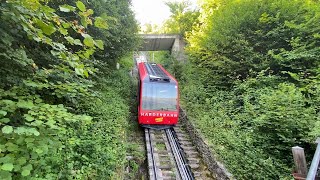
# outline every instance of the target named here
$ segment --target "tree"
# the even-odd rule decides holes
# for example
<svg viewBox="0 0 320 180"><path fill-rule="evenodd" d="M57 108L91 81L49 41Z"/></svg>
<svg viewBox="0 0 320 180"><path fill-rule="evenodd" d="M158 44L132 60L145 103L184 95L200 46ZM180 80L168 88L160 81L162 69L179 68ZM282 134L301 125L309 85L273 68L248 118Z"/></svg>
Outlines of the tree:
<svg viewBox="0 0 320 180"><path fill-rule="evenodd" d="M164 23L161 29L165 33L175 33L180 34L184 37L187 32L191 32L191 30L194 24L197 24L197 20L199 15L199 12L196 8L195 10L191 9L191 3L188 1L184 1L180 2L166 2L165 4L169 7L171 14L170 18L164 22Z"/></svg>
<svg viewBox="0 0 320 180"><path fill-rule="evenodd" d="M117 168L121 169L125 154L125 148L123 142L126 110L122 101L120 89L116 87L118 82L123 88L123 77L108 79L111 74L117 77L120 71L113 73L112 68L102 68L105 64L109 65L127 51L132 50L135 43L136 25L132 14L129 10L129 5L127 1L118 1L114 4L103 4L107 1L99 1L103 7L83 1L8 0L0 2L0 102L0 179L99 179L104 178L111 179ZM106 88L110 81L115 83L111 87ZM97 85L104 88L98 89ZM114 133L118 137L113 137Z"/></svg>
<svg viewBox="0 0 320 180"><path fill-rule="evenodd" d="M286 72L297 73L305 76L315 76L317 67L319 67L319 62L316 57L319 57L319 40L317 33L319 26L315 21L319 20L317 15L319 7L316 3L312 3L299 0L293 3L283 0L278 2L268 1L231 1L214 5L215 9L209 8L203 10L201 17L204 18L200 23L202 25L195 29L192 34L188 37L189 49L195 60L201 67L205 67L212 72L209 79L214 79L215 84L226 87L232 85L235 80L242 80L263 70L268 69L270 73L285 77L291 76Z"/></svg>
<svg viewBox="0 0 320 180"><path fill-rule="evenodd" d="M239 179L289 179L290 170L293 163L290 154L290 147L297 145L304 147L306 152L314 153L313 142L320 134L319 126L320 68L320 40L319 36L320 6L316 1L295 0L223 0L219 1L203 0L199 23L187 37L189 44L188 48L190 65L185 67L180 83L183 100L189 113L194 119L198 129L206 136L206 140L214 147L214 151L225 163L228 169Z"/></svg>

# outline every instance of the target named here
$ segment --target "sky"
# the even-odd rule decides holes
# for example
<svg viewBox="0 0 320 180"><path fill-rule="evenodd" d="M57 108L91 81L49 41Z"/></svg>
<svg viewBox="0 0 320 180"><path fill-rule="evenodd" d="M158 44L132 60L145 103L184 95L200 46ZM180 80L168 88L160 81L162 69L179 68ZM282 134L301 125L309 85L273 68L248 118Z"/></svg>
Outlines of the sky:
<svg viewBox="0 0 320 180"><path fill-rule="evenodd" d="M168 2L169 1L173 2L176 1L180 2L183 0L132 0L132 8L136 15L136 18L141 25L148 23L155 24L160 24L171 15L168 7L166 6L164 2ZM196 5L196 0L189 0L192 4Z"/></svg>

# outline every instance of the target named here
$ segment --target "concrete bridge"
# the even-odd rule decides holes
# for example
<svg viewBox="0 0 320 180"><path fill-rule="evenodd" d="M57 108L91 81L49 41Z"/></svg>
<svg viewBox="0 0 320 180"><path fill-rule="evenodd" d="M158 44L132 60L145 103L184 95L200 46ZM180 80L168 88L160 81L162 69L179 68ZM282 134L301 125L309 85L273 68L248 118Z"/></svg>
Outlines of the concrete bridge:
<svg viewBox="0 0 320 180"><path fill-rule="evenodd" d="M179 60L183 60L184 58L184 52L185 42L181 36L182 35L174 34L140 34L141 38L142 36L143 42L138 50L141 51L160 51L169 50L173 56L177 58Z"/></svg>

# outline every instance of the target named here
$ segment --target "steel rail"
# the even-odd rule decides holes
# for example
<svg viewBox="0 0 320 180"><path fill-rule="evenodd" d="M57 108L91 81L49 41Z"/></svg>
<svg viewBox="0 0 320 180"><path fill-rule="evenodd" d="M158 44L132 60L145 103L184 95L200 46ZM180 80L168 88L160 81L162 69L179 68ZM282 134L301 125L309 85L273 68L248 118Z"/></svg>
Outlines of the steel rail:
<svg viewBox="0 0 320 180"><path fill-rule="evenodd" d="M172 129L166 129L165 131L171 147L172 153L174 156L178 171L182 180L194 180L194 178L190 168L186 162L186 161L183 155L182 154L182 150L174 135L174 130Z"/></svg>
<svg viewBox="0 0 320 180"><path fill-rule="evenodd" d="M154 155L154 148L152 142L151 134L150 133L150 129L146 128L145 129L145 134L147 150L148 160L149 172L149 176L150 180L158 180L160 176L158 175L158 171L157 166ZM150 171L150 166L152 170L152 172L150 172ZM149 153L148 151L149 149Z"/></svg>
<svg viewBox="0 0 320 180"><path fill-rule="evenodd" d="M306 180L314 180L317 174L318 168L319 168L320 154L320 138L318 138L316 142L318 143L315 154L314 155L309 171L307 175L307 176Z"/></svg>

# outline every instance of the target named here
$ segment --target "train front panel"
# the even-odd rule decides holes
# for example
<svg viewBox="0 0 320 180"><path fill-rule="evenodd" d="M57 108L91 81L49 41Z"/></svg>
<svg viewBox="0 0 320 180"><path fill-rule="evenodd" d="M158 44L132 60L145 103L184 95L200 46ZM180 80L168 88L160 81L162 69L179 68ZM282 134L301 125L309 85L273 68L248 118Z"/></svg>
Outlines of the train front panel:
<svg viewBox="0 0 320 180"><path fill-rule="evenodd" d="M177 124L179 115L179 112L177 111L155 111L143 110L141 109L139 113L139 118L138 116L139 122L139 124L144 125L173 125Z"/></svg>
<svg viewBox="0 0 320 180"><path fill-rule="evenodd" d="M144 63L139 63L139 90L138 99L139 103L138 108L138 120L140 125L167 125L171 126L177 124L179 115L179 101L178 84L176 80L166 71L160 65Z"/></svg>
<svg viewBox="0 0 320 180"><path fill-rule="evenodd" d="M139 124L150 125L173 125L177 124L179 113L178 89L177 82L166 83L168 82L158 82L160 81L152 82L146 81L140 84L140 102L138 120L139 118Z"/></svg>

